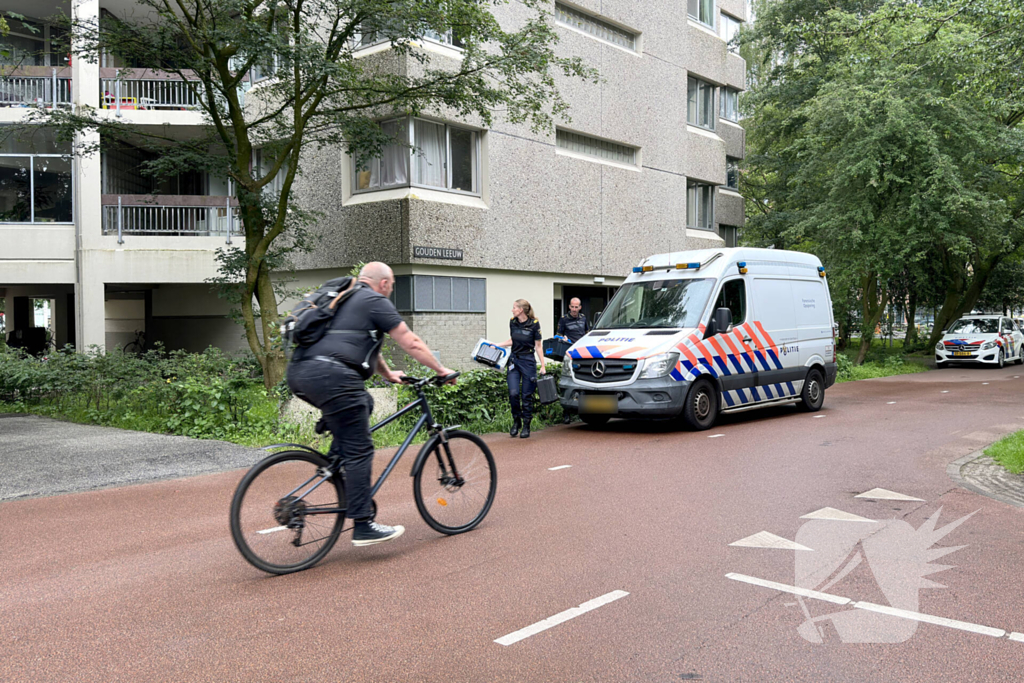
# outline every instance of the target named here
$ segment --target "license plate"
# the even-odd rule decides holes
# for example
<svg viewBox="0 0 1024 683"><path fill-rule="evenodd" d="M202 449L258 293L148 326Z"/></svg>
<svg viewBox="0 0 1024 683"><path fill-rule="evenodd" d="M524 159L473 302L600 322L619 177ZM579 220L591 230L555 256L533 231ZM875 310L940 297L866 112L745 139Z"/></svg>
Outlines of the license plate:
<svg viewBox="0 0 1024 683"><path fill-rule="evenodd" d="M968 357L974 354L971 353L973 352L965 351L954 351L953 354L954 357Z"/></svg>
<svg viewBox="0 0 1024 683"><path fill-rule="evenodd" d="M584 394L580 400L580 412L585 413L612 414L617 413L617 397L613 395L588 395Z"/></svg>

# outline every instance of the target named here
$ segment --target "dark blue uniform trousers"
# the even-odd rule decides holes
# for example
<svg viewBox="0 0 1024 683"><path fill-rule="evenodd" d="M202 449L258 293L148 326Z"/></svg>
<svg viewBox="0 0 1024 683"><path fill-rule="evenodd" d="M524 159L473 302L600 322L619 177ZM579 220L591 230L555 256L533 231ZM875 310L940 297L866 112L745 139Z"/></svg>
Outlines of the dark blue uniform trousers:
<svg viewBox="0 0 1024 683"><path fill-rule="evenodd" d="M345 496L347 500L347 517L357 520L373 518L372 502L370 494L374 450L369 421L373 408L373 399L364 388L361 378L352 370L316 360L306 360L289 365L287 376L288 384L293 394L319 408L334 438L328 456L332 462L336 460L344 467Z"/></svg>
<svg viewBox="0 0 1024 683"><path fill-rule="evenodd" d="M507 374L507 382L512 414L514 418L518 418L527 424L532 419L534 395L537 385L537 365L536 358L532 356L514 357L509 361L510 367Z"/></svg>

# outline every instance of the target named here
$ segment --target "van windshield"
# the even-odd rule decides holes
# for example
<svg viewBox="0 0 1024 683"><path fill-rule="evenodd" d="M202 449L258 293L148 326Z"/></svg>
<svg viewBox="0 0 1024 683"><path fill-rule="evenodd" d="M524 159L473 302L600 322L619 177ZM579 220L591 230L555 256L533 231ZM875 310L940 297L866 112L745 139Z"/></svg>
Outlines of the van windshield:
<svg viewBox="0 0 1024 683"><path fill-rule="evenodd" d="M697 328L715 283L714 279L671 279L645 282L636 282L623 285L609 303L597 325L602 328Z"/></svg>

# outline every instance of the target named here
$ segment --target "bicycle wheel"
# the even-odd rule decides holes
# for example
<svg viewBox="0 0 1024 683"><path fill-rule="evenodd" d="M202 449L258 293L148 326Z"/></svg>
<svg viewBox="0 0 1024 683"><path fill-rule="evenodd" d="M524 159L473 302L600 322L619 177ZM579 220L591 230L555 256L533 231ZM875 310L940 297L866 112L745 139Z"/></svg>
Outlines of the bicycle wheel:
<svg viewBox="0 0 1024 683"><path fill-rule="evenodd" d="M456 534L471 530L479 524L487 514L495 497L497 476L494 459L487 445L475 434L459 430L447 431L448 443L442 443L439 434L432 437L423 447L420 454L427 453L423 465L414 477L414 498L418 509L425 522L436 531L446 534Z"/></svg>
<svg viewBox="0 0 1024 683"><path fill-rule="evenodd" d="M244 558L254 566L269 573L285 574L306 569L314 565L330 551L342 531L346 506L343 481L337 473L324 480L323 474L328 468L327 460L316 454L299 451L286 451L269 456L252 468L240 482L231 504L230 521L233 540Z"/></svg>

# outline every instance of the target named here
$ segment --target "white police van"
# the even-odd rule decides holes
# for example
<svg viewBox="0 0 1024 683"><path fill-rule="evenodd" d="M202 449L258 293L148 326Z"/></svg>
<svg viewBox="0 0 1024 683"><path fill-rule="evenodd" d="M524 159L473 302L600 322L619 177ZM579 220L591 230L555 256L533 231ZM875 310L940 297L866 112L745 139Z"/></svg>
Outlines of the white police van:
<svg viewBox="0 0 1024 683"><path fill-rule="evenodd" d="M836 382L836 362L832 307L823 266L815 256L799 252L746 248L724 248L653 255L636 266L610 302L593 330L569 348L559 386L561 404L589 424L602 424L612 417L680 417L694 429L710 429L720 413L737 412L765 406L799 402L807 411L821 408L825 389Z"/></svg>

